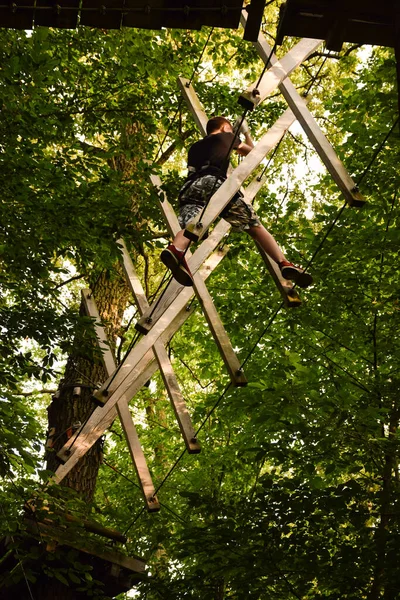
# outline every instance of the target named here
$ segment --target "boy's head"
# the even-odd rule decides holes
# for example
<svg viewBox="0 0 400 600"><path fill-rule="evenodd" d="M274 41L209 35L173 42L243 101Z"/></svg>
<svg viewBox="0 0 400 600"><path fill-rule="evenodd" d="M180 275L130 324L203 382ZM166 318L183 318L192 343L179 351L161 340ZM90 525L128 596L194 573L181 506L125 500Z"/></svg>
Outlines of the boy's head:
<svg viewBox="0 0 400 600"><path fill-rule="evenodd" d="M206 131L207 135L218 132L234 132L231 123L225 117L217 116L212 118L207 122Z"/></svg>

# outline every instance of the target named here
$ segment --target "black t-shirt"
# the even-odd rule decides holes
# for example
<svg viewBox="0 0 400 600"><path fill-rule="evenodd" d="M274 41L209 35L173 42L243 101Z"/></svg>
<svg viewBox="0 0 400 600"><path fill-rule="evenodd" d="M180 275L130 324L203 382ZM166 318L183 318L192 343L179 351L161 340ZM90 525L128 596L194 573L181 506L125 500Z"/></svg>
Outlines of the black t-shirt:
<svg viewBox="0 0 400 600"><path fill-rule="evenodd" d="M209 135L192 145L188 153L188 157L189 177L195 168L196 172L196 176L200 175L199 171L201 168L201 176L209 173L216 173L216 169L220 171L222 176L226 176L227 169L229 164L229 159L230 151L237 148L241 143L239 138L234 136L234 134L229 132L223 132Z"/></svg>

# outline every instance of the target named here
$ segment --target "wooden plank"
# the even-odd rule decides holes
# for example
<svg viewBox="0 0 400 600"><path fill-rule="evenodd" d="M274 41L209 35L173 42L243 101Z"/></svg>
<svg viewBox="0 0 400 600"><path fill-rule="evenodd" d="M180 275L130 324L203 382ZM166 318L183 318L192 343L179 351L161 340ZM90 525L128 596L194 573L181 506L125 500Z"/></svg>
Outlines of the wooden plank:
<svg viewBox="0 0 400 600"><path fill-rule="evenodd" d="M287 109L231 174L214 194L210 200L202 216L197 216L186 226L185 235L191 239L196 240L200 239L205 232L233 197L240 188L243 183L259 165L264 158L268 153L279 141L287 130L295 120L295 118L291 110Z"/></svg>
<svg viewBox="0 0 400 600"><path fill-rule="evenodd" d="M102 355L102 363L108 378L115 370L116 366L115 359L110 347L106 333L101 321L92 293L90 289L85 289L81 291L81 297L84 304L87 315L94 319L94 327L98 345Z"/></svg>
<svg viewBox="0 0 400 600"><path fill-rule="evenodd" d="M259 85L255 83L248 87L244 93L245 97L251 96L254 90L258 89L257 104L266 99L278 86L283 80L287 77L313 52L322 44L322 40L318 39L302 39L281 59L276 61L263 76Z"/></svg>
<svg viewBox="0 0 400 600"><path fill-rule="evenodd" d="M217 311L212 298L200 274L196 273L193 278L194 282L194 289L222 358L230 376L233 384L238 387L247 385L247 380L242 370L240 362L231 344L230 339L225 329ZM166 199L159 203L171 234L174 237L181 229L174 211L170 203ZM152 180L154 185L159 189L161 186L161 180L153 175ZM190 249L186 254L187 258L190 259L191 255Z"/></svg>
<svg viewBox="0 0 400 600"><path fill-rule="evenodd" d="M394 18L395 2L390 1L377 3L367 0L335 1L337 2L317 0L313 2L309 0L300 2L289 0L284 5L280 17L276 39L278 44L282 43L284 36L309 37L316 37L327 40L327 49L340 50L342 42L389 46L393 46L395 42Z"/></svg>
<svg viewBox="0 0 400 600"><path fill-rule="evenodd" d="M308 109L305 100L300 96L289 78L285 78L278 86L286 100L324 164L338 186L347 202L350 206L359 207L365 203L365 200L357 189L355 183L350 176L329 142ZM261 32L255 46L261 58L266 64L271 54L271 49ZM274 65L278 60L273 54L270 60L270 64ZM243 10L242 15L242 24L245 25L246 17Z"/></svg>
<svg viewBox="0 0 400 600"><path fill-rule="evenodd" d="M105 406L95 410L78 436L74 435L58 454L62 459L67 461L56 470L53 479L57 484L66 476L79 460L100 437L113 421L117 413L116 403L124 393L126 398L131 399L141 388L157 369L153 351L151 349L143 355L137 366L136 371L126 383L117 400L111 397ZM190 316L194 309L187 309L187 303L180 301L176 316L165 328L160 338L165 345L175 333ZM207 278L223 258L223 254L215 252L204 264L201 270L202 278ZM186 289L193 295L191 288ZM187 295L186 302L190 298L190 294Z"/></svg>
<svg viewBox="0 0 400 600"><path fill-rule="evenodd" d="M188 80L182 77L178 77L177 82L183 96L196 124L201 132L205 136L206 134L206 127L208 119L199 100L197 95Z"/></svg>
<svg viewBox="0 0 400 600"><path fill-rule="evenodd" d="M154 512L160 510L160 505L155 494L155 489L153 483L134 423L130 412L128 402L122 401L117 403L117 410L128 445L129 451L138 477L145 502L149 512Z"/></svg>
<svg viewBox="0 0 400 600"><path fill-rule="evenodd" d="M85 539L85 544L77 539L74 533L59 529L47 523L31 519L25 519L24 523L32 533L40 532L40 537L46 537L56 540L61 544L65 544L78 550L89 554L133 572L144 575L145 571L146 562L139 557L127 556L119 552L106 550L95 545L93 539L89 543Z"/></svg>
<svg viewBox="0 0 400 600"><path fill-rule="evenodd" d="M160 507L157 497L155 495L155 489L139 439L127 402L122 401L117 403L117 411L124 432L128 447L139 481L140 485L147 508L151 512L158 511ZM107 340L106 334L101 322L100 317L90 289L82 290L82 297L88 315L95 319L95 329L99 347L102 351L102 346ZM117 367L113 354L108 344L103 355L103 363L107 377L111 377Z"/></svg>
<svg viewBox="0 0 400 600"><path fill-rule="evenodd" d="M163 344L158 340L153 347L153 351L155 356L173 409L188 452L192 454L200 452L200 445L196 437L189 413L167 352ZM120 239L119 243L122 248L123 268L130 288L136 300L140 314L150 307L128 251L124 242Z"/></svg>

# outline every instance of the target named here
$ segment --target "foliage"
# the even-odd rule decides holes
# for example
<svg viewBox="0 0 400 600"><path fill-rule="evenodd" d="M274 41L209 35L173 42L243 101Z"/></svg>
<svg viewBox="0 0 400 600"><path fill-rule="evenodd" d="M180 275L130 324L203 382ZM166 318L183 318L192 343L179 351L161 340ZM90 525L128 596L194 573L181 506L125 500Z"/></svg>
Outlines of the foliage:
<svg viewBox="0 0 400 600"><path fill-rule="evenodd" d="M325 240L324 236L343 202L331 178L315 168L316 160L304 136L287 136L269 167L269 183L257 199L257 210L292 260L304 264L319 250L311 266L316 284L302 295L302 308L275 313L281 300L247 238L231 235L229 254L207 283L235 348L245 364L249 387L223 392L229 379L199 309L170 343L171 357L196 427L202 426L200 456L183 456L158 493L163 508L157 515L145 515L130 457L118 421L108 433L93 511L105 524L129 531L128 550L148 558L150 575L137 592L139 598L233 598L352 598L396 598L398 574L398 410L399 368L397 255L399 244L398 170L399 136L395 130L359 186L369 202L361 211L347 207ZM62 282L77 274L88 282L105 269L111 269L118 254L116 240L123 236L133 250L145 257L147 292L154 293L163 274L158 262L156 246L164 243L164 226L148 179L151 160L173 143L181 153L152 169L166 173L165 190L174 199L183 173L182 147L193 142L197 134L181 139L193 125L190 116L179 103L176 76L190 77L209 32L66 31L37 28L30 37L22 32L1 31L1 81L3 118L0 126L3 154L1 176L2 201L1 280L2 393L0 402L2 498L6 513L2 533L17 533L22 499L32 496L36 483L23 471L38 470L44 436L36 415L43 409L21 393L28 383L55 380L61 353L70 352L88 322L77 315L77 296L65 297ZM353 54L325 65L310 105L357 182L395 120L396 96L393 52L379 48L363 66ZM209 113L237 115L236 95L261 71L253 50L236 35L214 34L196 87ZM182 451L182 442L159 375L132 402L135 420L156 484L160 484ZM282 113L284 102L275 96L248 120L258 136ZM132 178L119 166L145 144L148 150ZM308 175L295 175L299 153L308 160ZM48 571L58 578L77 577L75 570L65 572L54 566ZM302 71L295 76L298 87L306 86L309 74ZM316 73L322 59L317 56L308 67ZM233 72L241 74L232 86L226 84ZM373 583L379 582L379 593L373 597ZM82 509L75 497L71 505Z"/></svg>

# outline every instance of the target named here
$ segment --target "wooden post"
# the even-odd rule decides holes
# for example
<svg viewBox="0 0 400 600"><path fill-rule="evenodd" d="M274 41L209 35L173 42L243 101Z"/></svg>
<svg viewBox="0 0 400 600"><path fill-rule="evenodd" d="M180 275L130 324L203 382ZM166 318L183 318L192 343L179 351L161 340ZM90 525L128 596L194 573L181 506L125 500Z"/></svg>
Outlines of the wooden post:
<svg viewBox="0 0 400 600"><path fill-rule="evenodd" d="M324 164L336 183L350 206L359 207L365 203L365 200L358 190L355 183L350 176L329 142L323 133L307 108L305 100L299 95L289 78L285 78L278 86L286 100ZM270 64L274 66L277 61L276 55L271 56L271 49L264 37L260 32L257 43L254 44L261 58L266 64L270 56ZM246 23L246 16L243 10L241 20L243 27Z"/></svg>
<svg viewBox="0 0 400 600"><path fill-rule="evenodd" d="M129 450L139 481L140 485L148 510L152 512L160 510L160 506L155 493L155 489L139 439L129 408L128 402L122 399L117 405L117 410L125 436ZM109 345L105 331L101 323L100 318L91 290L82 290L82 298L88 315L95 319L95 330L99 347L102 352L102 359L105 370L108 377L112 376L116 369L116 365L114 357Z"/></svg>
<svg viewBox="0 0 400 600"><path fill-rule="evenodd" d="M52 478L57 484L69 473L79 460L100 437L113 421L117 413L116 403L123 397L127 401L134 396L157 369L151 343L150 348L145 352L141 347L140 358L134 369L128 368L130 377L125 377L125 371L123 375L124 384L115 395L111 395L105 406L95 410L78 436L74 435L58 454L65 464L60 465ZM172 309L161 325L160 329L163 333L157 332L156 338L160 337L161 341L166 344L192 313L193 309L187 309L187 304L194 291L189 288L184 288L187 292L185 296L181 295L178 301L173 304ZM223 253L215 252L205 263L201 270L202 277L206 279L223 258ZM144 340L148 339L148 335Z"/></svg>
<svg viewBox="0 0 400 600"><path fill-rule="evenodd" d="M163 344L159 340L153 345L153 350L165 385L181 431L188 453L200 453L200 445L195 436L195 432L190 417L189 413L174 372L167 352ZM137 304L140 314L143 314L145 310L150 308L141 284L136 272L128 251L124 242L120 239L119 243L122 249L122 254L123 266L127 281Z"/></svg>

